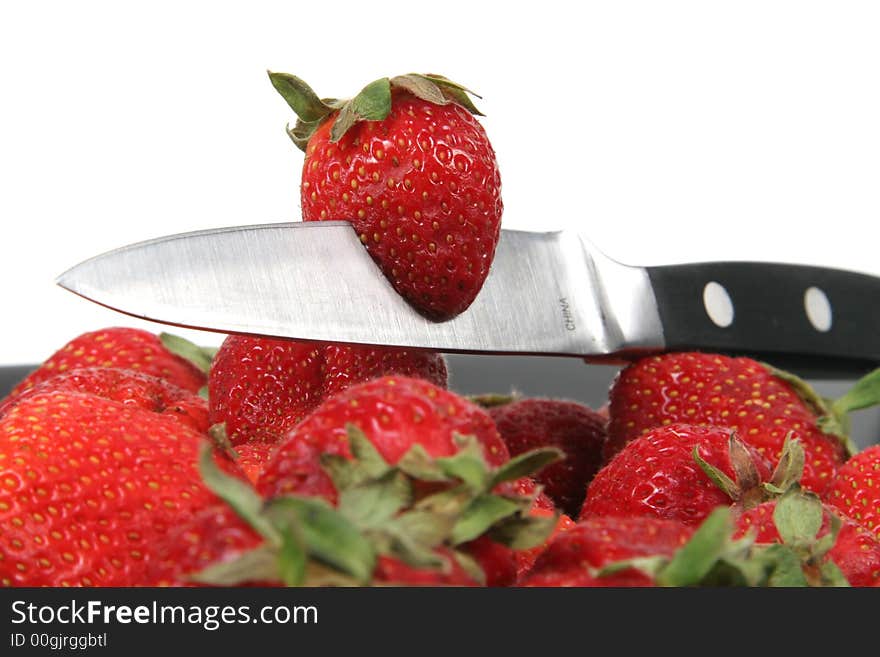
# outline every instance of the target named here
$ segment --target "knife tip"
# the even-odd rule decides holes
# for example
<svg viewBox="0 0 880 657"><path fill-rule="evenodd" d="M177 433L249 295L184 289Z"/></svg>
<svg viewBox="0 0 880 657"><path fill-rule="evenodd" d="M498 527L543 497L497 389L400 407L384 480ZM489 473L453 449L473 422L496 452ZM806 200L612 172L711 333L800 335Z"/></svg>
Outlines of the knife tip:
<svg viewBox="0 0 880 657"><path fill-rule="evenodd" d="M74 273L76 266L61 273L54 279L54 283L58 286L72 292L77 292L76 277Z"/></svg>

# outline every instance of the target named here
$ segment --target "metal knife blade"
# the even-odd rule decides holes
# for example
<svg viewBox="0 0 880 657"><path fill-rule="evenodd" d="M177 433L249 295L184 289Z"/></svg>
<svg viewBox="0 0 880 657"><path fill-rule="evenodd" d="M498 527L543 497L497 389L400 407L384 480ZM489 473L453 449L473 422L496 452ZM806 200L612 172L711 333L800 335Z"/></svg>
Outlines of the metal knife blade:
<svg viewBox="0 0 880 657"><path fill-rule="evenodd" d="M575 234L503 231L490 273L478 297L466 312L441 324L424 318L399 296L365 250L349 222L298 222L223 228L169 236L127 246L87 260L62 274L57 281L61 286L100 304L143 319L198 329L314 340L428 348L447 352L474 352L600 356L627 348L662 346L662 331L645 269L623 266L590 249ZM610 293L619 301L612 308L607 301Z"/></svg>
<svg viewBox="0 0 880 657"><path fill-rule="evenodd" d="M573 232L538 233L503 230L489 276L473 304L462 314L447 322L433 322L420 315L398 295L365 250L349 222L297 222L232 227L168 236L119 248L76 265L58 278L58 284L95 302L139 318L174 325L214 331L313 340L432 349L444 352L577 356L595 361L616 361L654 351L694 349L748 355L819 376L848 376L880 365L880 278L848 271L803 265L753 262L715 262L655 267L626 266L607 257L585 238Z"/></svg>

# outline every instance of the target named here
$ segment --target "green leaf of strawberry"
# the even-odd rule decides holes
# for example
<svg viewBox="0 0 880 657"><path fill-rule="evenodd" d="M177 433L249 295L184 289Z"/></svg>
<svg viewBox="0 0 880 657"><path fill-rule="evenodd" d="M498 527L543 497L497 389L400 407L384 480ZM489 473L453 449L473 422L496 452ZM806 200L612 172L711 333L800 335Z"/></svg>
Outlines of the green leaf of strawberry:
<svg viewBox="0 0 880 657"><path fill-rule="evenodd" d="M737 551L739 547L729 541L733 530L730 509L721 506L710 514L696 531L690 541L681 548L657 577L658 583L679 586L695 586L707 577L712 568L732 550Z"/></svg>
<svg viewBox="0 0 880 657"><path fill-rule="evenodd" d="M779 544L773 544L757 550L756 558L769 566L770 573L765 584L769 587L805 587L809 585L804 574L801 561L795 553L789 547Z"/></svg>
<svg viewBox="0 0 880 657"><path fill-rule="evenodd" d="M213 359L216 355L218 348L200 346L178 335L163 332L159 334L159 340L166 349L172 353L186 359L207 375L210 370Z"/></svg>
<svg viewBox="0 0 880 657"><path fill-rule="evenodd" d="M338 508L340 512L361 528L380 527L412 503L413 494L411 482L401 471L390 471L373 480L342 490L339 495Z"/></svg>
<svg viewBox="0 0 880 657"><path fill-rule="evenodd" d="M308 84L296 76L285 73L279 73L268 71L268 75L272 84L303 122L314 123L327 117L335 108L321 100Z"/></svg>
<svg viewBox="0 0 880 657"><path fill-rule="evenodd" d="M774 520L783 542L797 550L806 549L814 542L822 524L822 508L815 496L809 496L793 489L792 493L784 495L777 504L774 513Z"/></svg>
<svg viewBox="0 0 880 657"><path fill-rule="evenodd" d="M199 572L190 575L189 580L197 583L215 586L233 587L256 581L264 581L269 582L281 579L279 571L277 550L267 545L246 552L234 559L213 564ZM298 581L289 582L284 580L287 585L294 586L299 585Z"/></svg>
<svg viewBox="0 0 880 657"><path fill-rule="evenodd" d="M366 86L352 99L343 105L331 128L330 139L331 143L336 142L354 125L361 121L378 121L386 118L391 108L391 85L388 78L382 78L372 82Z"/></svg>
<svg viewBox="0 0 880 657"><path fill-rule="evenodd" d="M780 496L799 483L804 471L806 453L801 443L793 437L792 431L786 437L778 463L769 482L764 483L764 489L770 493Z"/></svg>
<svg viewBox="0 0 880 657"><path fill-rule="evenodd" d="M270 500L266 507L266 513L269 518L285 527L297 528L310 556L352 577L360 583L366 583L370 581L375 566L376 552L370 543L362 534L354 522L335 510L323 500L286 496Z"/></svg>
<svg viewBox="0 0 880 657"><path fill-rule="evenodd" d="M825 432L840 435L849 434L850 425L849 420L849 413L874 406L880 403L880 367L860 379L841 397L831 402L830 412L819 419L819 425ZM857 450L850 442L849 447L849 453L854 454Z"/></svg>
<svg viewBox="0 0 880 657"><path fill-rule="evenodd" d="M652 578L656 584L663 586L684 587L703 585L755 585L760 581L764 569L751 564L747 558L752 541L748 539L734 540L732 515L729 507L722 506L715 509L702 523L689 540L670 557L649 555L611 563L598 570L597 575L601 577L613 575L633 567Z"/></svg>
<svg viewBox="0 0 880 657"><path fill-rule="evenodd" d="M488 487L493 488L503 482L516 480L539 471L547 466L564 459L565 455L559 448L547 447L528 451L513 457L507 462L497 468L489 482Z"/></svg>
<svg viewBox="0 0 880 657"><path fill-rule="evenodd" d="M473 540L484 533L497 522L522 510L522 506L513 501L494 495L481 495L471 502L453 528L451 539L455 546Z"/></svg>
<svg viewBox="0 0 880 657"><path fill-rule="evenodd" d="M491 527L488 534L493 541L503 544L514 550L528 550L543 544L555 529L559 520L559 514L541 515L526 515L519 513L505 517Z"/></svg>
<svg viewBox="0 0 880 657"><path fill-rule="evenodd" d="M475 491L482 491L486 489L489 482L487 468L480 445L474 437L467 437L457 436L457 441L462 448L453 456L437 458L435 462L446 476L451 479L458 479Z"/></svg>

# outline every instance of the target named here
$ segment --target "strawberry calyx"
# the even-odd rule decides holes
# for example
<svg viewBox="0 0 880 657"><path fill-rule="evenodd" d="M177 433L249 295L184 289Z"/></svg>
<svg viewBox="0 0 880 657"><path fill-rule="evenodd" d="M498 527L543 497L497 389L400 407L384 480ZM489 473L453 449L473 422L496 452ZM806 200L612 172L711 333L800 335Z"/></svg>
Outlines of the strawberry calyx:
<svg viewBox="0 0 880 657"><path fill-rule="evenodd" d="M726 494L735 502L751 505L755 505L760 502L754 500L755 493L760 490L761 478L753 457L746 446L736 437L735 432L730 431L728 452L734 473L733 480L718 468L707 462L699 453L699 445L694 445L692 454L694 459L706 475Z"/></svg>
<svg viewBox="0 0 880 657"><path fill-rule="evenodd" d="M394 466L388 464L362 432L352 425L346 426L352 459L325 453L321 462L339 492L336 507L321 498L290 495L264 499L248 484L224 473L213 462L208 448L199 463L205 483L263 538L263 544L229 561L217 563L192 576L196 582L226 586L250 582L280 582L286 585L371 585L379 556L389 556L413 567L449 573L451 557L476 583L485 581L481 568L463 549L465 544L484 535L517 551L540 545L555 528L556 518L529 515L533 497L493 492L499 484L520 478L561 457L557 449L534 450L492 469L486 462L475 437L457 437L460 448L456 455L433 459L417 444Z"/></svg>
<svg viewBox="0 0 880 657"><path fill-rule="evenodd" d="M320 98L309 85L299 78L291 74L268 71L271 83L299 118L293 127L287 126L287 133L295 145L304 151L312 135L327 120L333 119L330 137L330 142L338 142L346 132L360 121L377 121L385 119L390 113L394 92L405 92L436 105L458 104L473 114L483 116L470 99L470 95L480 98L477 94L463 86L441 75L411 73L393 77L380 78L370 83L351 99Z"/></svg>
<svg viewBox="0 0 880 657"><path fill-rule="evenodd" d="M733 539L735 533L732 510L728 507L718 507L706 518L689 540L670 557L662 556L650 556L618 561L596 570L595 577L609 576L631 568L638 570L648 576L659 586L678 587L705 585L722 586L759 586L766 577L763 565L752 562L749 558L754 542L752 537Z"/></svg>
<svg viewBox="0 0 880 657"><path fill-rule="evenodd" d="M788 432L779 459L769 481L762 484L762 488L767 494L763 501L784 495L791 489L799 487L805 465L806 453L800 441L794 438L794 432Z"/></svg>
<svg viewBox="0 0 880 657"><path fill-rule="evenodd" d="M731 432L729 440L729 453L734 475L733 479L701 457L697 444L693 450L693 458L708 478L720 488L741 509L748 510L768 500L783 494L798 484L803 472L805 461L805 453L802 445L790 432L786 437L780 457L769 481L763 482L752 454L741 440L737 438L735 432Z"/></svg>
<svg viewBox="0 0 880 657"><path fill-rule="evenodd" d="M778 499L773 518L782 542L767 544L757 544L753 531L737 539L734 521L734 510L730 507L718 507L707 517L689 540L670 557L650 556L618 561L596 570L593 574L598 577L609 576L631 568L644 573L659 586L673 587L696 586L803 587L846 587L850 584L837 565L826 557L836 541L842 525L840 518L832 514L828 533L818 538L823 518L823 505L815 494L802 491L798 485L794 485Z"/></svg>
<svg viewBox="0 0 880 657"><path fill-rule="evenodd" d="M804 491L797 485L792 487L777 501L772 518L783 543L764 547L764 557L776 560L780 565L774 582L776 586L849 586L849 582L835 563L826 557L835 544L843 524L841 518L833 513L829 514L829 532L819 538L825 509L819 497L812 492Z"/></svg>
<svg viewBox="0 0 880 657"><path fill-rule="evenodd" d="M822 397L812 386L798 376L770 365L763 363L771 374L789 384L798 395L811 409L817 417L817 425L824 433L836 437L844 447L848 456L852 456L859 451L849 436L850 430L849 414L854 411L880 405L880 368L873 370L854 383L852 387L838 399L834 400Z"/></svg>

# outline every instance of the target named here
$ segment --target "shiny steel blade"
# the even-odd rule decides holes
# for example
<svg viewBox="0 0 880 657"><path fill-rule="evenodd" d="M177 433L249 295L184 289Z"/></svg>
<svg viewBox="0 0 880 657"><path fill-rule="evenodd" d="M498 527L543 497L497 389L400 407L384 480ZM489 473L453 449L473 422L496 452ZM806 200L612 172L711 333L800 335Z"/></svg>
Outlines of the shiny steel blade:
<svg viewBox="0 0 880 657"><path fill-rule="evenodd" d="M662 348L662 333L653 295L645 270L611 261L572 232L541 233L503 231L487 281L472 306L456 318L440 323L428 320L411 308L392 288L347 222L296 222L225 228L174 235L127 246L85 261L59 276L58 284L97 303L142 319L198 329L313 340L427 348L448 352L477 352L597 356L643 348Z"/></svg>

